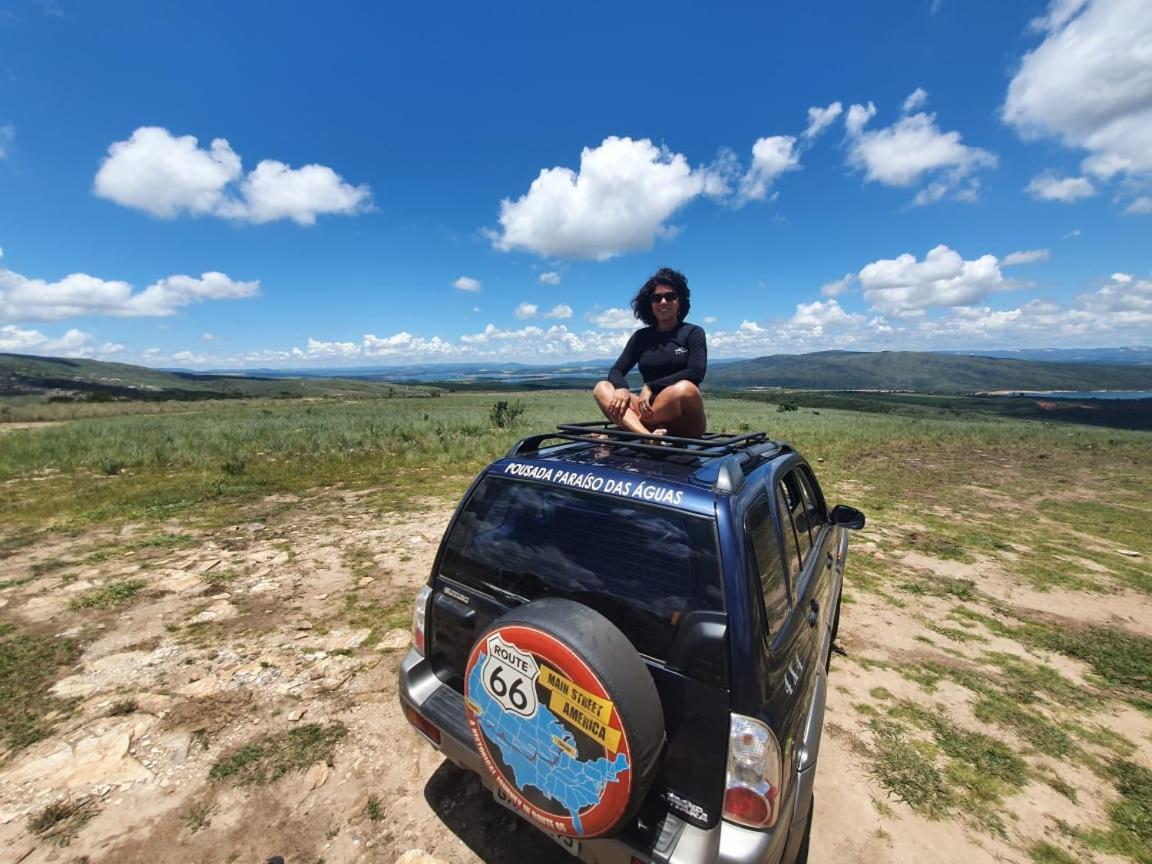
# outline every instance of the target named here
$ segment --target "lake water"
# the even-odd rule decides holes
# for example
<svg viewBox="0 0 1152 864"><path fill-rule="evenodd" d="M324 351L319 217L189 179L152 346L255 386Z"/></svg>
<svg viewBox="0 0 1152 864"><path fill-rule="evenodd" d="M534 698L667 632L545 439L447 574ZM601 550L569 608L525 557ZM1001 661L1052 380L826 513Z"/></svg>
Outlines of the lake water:
<svg viewBox="0 0 1152 864"><path fill-rule="evenodd" d="M1143 391L1016 391L999 395L1034 397L1041 397L1053 399L1085 400L1090 399L1117 400L1121 399L1130 400L1152 399L1152 391L1145 390Z"/></svg>

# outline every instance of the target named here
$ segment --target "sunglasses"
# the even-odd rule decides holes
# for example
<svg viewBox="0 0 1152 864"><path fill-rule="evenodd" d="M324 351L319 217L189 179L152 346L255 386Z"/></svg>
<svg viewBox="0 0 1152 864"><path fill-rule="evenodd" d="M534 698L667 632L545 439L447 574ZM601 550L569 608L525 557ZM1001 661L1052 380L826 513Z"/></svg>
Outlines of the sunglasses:
<svg viewBox="0 0 1152 864"><path fill-rule="evenodd" d="M655 305L663 302L672 303L679 301L679 294L675 292L664 292L666 293L652 294L650 298L651 305Z"/></svg>

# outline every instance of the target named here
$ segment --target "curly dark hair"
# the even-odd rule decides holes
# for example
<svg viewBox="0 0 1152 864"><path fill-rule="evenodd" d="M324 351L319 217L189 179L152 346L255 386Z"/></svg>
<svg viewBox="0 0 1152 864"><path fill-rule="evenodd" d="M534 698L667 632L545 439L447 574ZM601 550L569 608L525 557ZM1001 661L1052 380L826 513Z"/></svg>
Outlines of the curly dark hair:
<svg viewBox="0 0 1152 864"><path fill-rule="evenodd" d="M651 296L657 286L664 285L673 289L679 294L678 320L683 322L690 310L690 292L686 278L681 272L663 266L645 282L631 302L635 317L649 326L656 326L657 320L651 309Z"/></svg>

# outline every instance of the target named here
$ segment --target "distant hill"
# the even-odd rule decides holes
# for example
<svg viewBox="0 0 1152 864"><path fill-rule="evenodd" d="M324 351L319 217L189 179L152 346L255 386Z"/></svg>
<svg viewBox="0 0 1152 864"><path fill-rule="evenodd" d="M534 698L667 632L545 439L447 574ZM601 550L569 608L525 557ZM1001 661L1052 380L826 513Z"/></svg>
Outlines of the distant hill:
<svg viewBox="0 0 1152 864"><path fill-rule="evenodd" d="M256 397L287 398L326 396L364 397L373 396L420 396L436 392L434 388L341 378L278 378L162 371L140 366L83 359L38 357L27 355L0 353L0 396L35 395L66 399L74 398L95 401L116 399L191 400Z"/></svg>
<svg viewBox="0 0 1152 864"><path fill-rule="evenodd" d="M1090 362L1046 362L1001 358L919 352L865 352L830 351L799 355L772 355L708 370L706 385L715 388L775 387L818 390L906 390L931 393L963 393L1012 390L1152 390L1152 366Z"/></svg>
<svg viewBox="0 0 1152 864"><path fill-rule="evenodd" d="M1117 348L1058 348L976 351L953 351L935 352L951 355L957 355L1017 359L1022 360L1052 362L1083 362L1127 365L1131 364L1152 365L1152 347L1119 347Z"/></svg>

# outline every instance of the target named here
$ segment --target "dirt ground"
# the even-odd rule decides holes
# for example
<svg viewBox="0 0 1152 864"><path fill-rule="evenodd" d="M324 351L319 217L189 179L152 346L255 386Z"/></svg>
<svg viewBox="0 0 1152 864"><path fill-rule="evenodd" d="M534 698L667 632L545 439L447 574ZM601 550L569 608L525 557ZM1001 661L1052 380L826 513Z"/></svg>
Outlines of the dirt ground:
<svg viewBox="0 0 1152 864"><path fill-rule="evenodd" d="M52 690L63 706L53 736L0 760L0 862L122 864L166 862L263 862L277 854L288 864L341 864L424 860L413 849L446 862L569 861L563 851L497 806L474 779L447 764L406 725L396 699L396 667L409 643L410 600L426 578L450 510L432 500L405 514L379 514L367 493L324 491L305 499L267 498L222 531L174 521L159 530L174 542L155 542L156 526L94 531L13 551L0 564L0 615L37 634L79 640L84 647L76 668L62 671ZM936 706L964 728L979 730L970 691L944 680L931 692L898 672L898 666L927 658L956 663L991 650L1050 665L1072 682L1091 689L1087 668L1061 655L1039 654L1008 638L982 631L978 648L930 628L948 616L952 602L926 594L895 605L879 594L851 589L853 562L882 554L866 531L849 551L848 578L852 601L843 607L839 653L833 658L824 743L818 760L812 862L1028 862L1031 844L1056 837L1058 823L1102 826L1113 789L1081 765L1052 759L1049 766L1080 803L1033 779L1003 801L1006 831L988 834L961 818L927 818L893 797L878 783L867 753L869 713L859 708L883 688L885 698ZM1145 595L1039 593L1009 583L993 561L963 565L908 553L900 565L922 573L973 579L1000 603L1047 615L1070 614L1149 635L1152 611ZM246 786L208 776L213 764L250 741L311 723L346 727L330 758L287 773L267 785ZM1152 717L1103 699L1082 711L1081 723L1098 722L1137 745L1132 760L1151 768ZM29 819L61 799L85 802L90 818L76 827L65 846L31 832ZM76 602L104 586L131 580L145 583L125 605L108 609ZM1096 862L1126 861L1096 853Z"/></svg>

